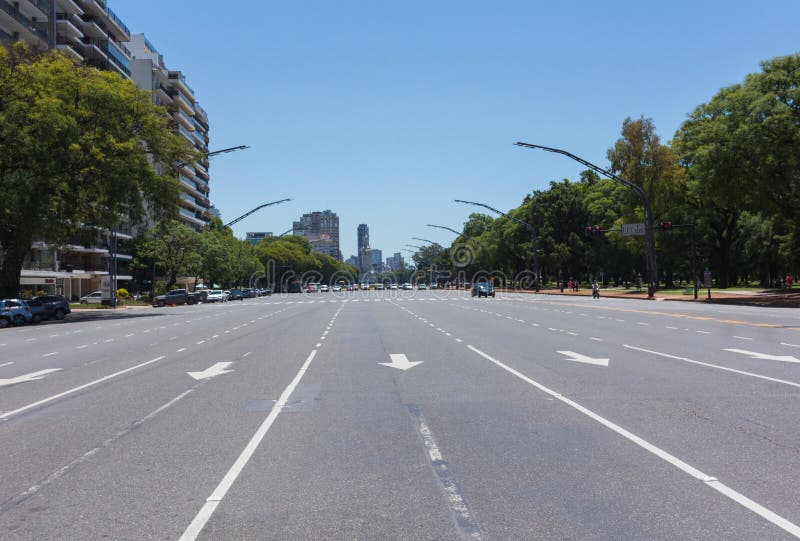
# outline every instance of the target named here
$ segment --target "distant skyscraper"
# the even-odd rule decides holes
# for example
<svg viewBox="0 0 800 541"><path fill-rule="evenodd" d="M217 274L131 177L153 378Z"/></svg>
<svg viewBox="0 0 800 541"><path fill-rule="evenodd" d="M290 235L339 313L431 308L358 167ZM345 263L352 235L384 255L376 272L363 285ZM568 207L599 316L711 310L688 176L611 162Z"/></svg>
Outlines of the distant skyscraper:
<svg viewBox="0 0 800 541"><path fill-rule="evenodd" d="M325 254L335 258L341 261L342 258L339 245L339 219L337 215L330 210L323 210L304 214L299 221L293 222L293 234L303 236L308 239L314 252Z"/></svg>
<svg viewBox="0 0 800 541"><path fill-rule="evenodd" d="M350 256L345 262L346 264L358 267L358 258L355 256Z"/></svg>
<svg viewBox="0 0 800 541"><path fill-rule="evenodd" d="M383 268L382 251L379 249L372 248L371 253L371 266L374 271L378 272L382 272Z"/></svg>
<svg viewBox="0 0 800 541"><path fill-rule="evenodd" d="M370 247L369 240L369 229L367 224L360 224L357 229L358 235L358 244L357 244L359 253L360 252Z"/></svg>
<svg viewBox="0 0 800 541"><path fill-rule="evenodd" d="M404 262L401 254L398 252L391 256L386 258L386 264L389 269L393 271L401 270L404 266Z"/></svg>

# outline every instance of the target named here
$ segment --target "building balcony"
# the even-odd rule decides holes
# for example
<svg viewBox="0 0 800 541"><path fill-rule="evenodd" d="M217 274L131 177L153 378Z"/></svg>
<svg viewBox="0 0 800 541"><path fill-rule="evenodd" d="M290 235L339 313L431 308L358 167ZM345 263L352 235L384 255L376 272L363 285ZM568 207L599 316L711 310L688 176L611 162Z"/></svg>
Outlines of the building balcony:
<svg viewBox="0 0 800 541"><path fill-rule="evenodd" d="M84 55L87 59L98 59L108 63L108 56L103 49L102 40L92 39L84 37L81 41Z"/></svg>
<svg viewBox="0 0 800 541"><path fill-rule="evenodd" d="M85 15L81 17L82 24L81 25L81 30L85 37L100 39L108 39L108 34L98 23L97 19Z"/></svg>
<svg viewBox="0 0 800 541"><path fill-rule="evenodd" d="M130 78L130 53L128 49L112 40L108 40L106 43L106 50L108 54L110 62L122 73L126 76Z"/></svg>
<svg viewBox="0 0 800 541"><path fill-rule="evenodd" d="M164 86L157 82L156 81L153 92L158 98L160 104L165 105L169 105L173 104L173 100Z"/></svg>
<svg viewBox="0 0 800 541"><path fill-rule="evenodd" d="M186 94L194 98L194 90L186 83L185 76L180 72L169 71L169 79L182 91Z"/></svg>
<svg viewBox="0 0 800 541"><path fill-rule="evenodd" d="M119 41L130 41L130 32L126 25L122 21L107 5L105 8L108 24L107 26L110 33Z"/></svg>
<svg viewBox="0 0 800 541"><path fill-rule="evenodd" d="M47 21L49 18L49 12L50 8L44 0L18 0L16 3L19 9L24 15L30 19L34 19L37 21Z"/></svg>
<svg viewBox="0 0 800 541"><path fill-rule="evenodd" d="M172 96L173 100L188 114L190 115L194 114L194 108L192 103L179 91L173 91Z"/></svg>
<svg viewBox="0 0 800 541"><path fill-rule="evenodd" d="M37 26L35 21L21 11L17 7L7 0L0 0L0 24L7 29L8 33L15 33L19 35L18 39L21 39L29 43L43 48L47 46L48 40L48 36L46 32ZM17 37L12 35L12 39L17 39Z"/></svg>
<svg viewBox="0 0 800 541"><path fill-rule="evenodd" d="M77 4L75 0L59 0L58 3L59 7L66 13L75 15L79 15L84 13L83 9Z"/></svg>
<svg viewBox="0 0 800 541"><path fill-rule="evenodd" d="M179 218L190 223L191 225L202 227L206 225L206 221L202 220L203 219L197 217L195 212L190 211L186 209L180 208L179 211Z"/></svg>
<svg viewBox="0 0 800 541"><path fill-rule="evenodd" d="M173 115L173 118L188 130L193 132L195 130L195 126L193 121L188 115L179 108L175 112Z"/></svg>
<svg viewBox="0 0 800 541"><path fill-rule="evenodd" d="M83 37L83 33L79 28L82 21L75 15L64 13L56 13L57 34L60 39L62 37L70 39L78 38L79 39Z"/></svg>
<svg viewBox="0 0 800 541"><path fill-rule="evenodd" d="M180 124L178 124L177 129L178 127L178 132L182 135L192 144L194 144L194 138L190 132Z"/></svg>
<svg viewBox="0 0 800 541"><path fill-rule="evenodd" d="M76 0L76 1L83 11L92 16L97 17L102 17L106 16L106 4L105 0Z"/></svg>
<svg viewBox="0 0 800 541"><path fill-rule="evenodd" d="M60 51L66 56L77 62L81 62L84 61L84 57L81 53L81 48L78 43L73 41L74 42L57 43L56 48Z"/></svg>

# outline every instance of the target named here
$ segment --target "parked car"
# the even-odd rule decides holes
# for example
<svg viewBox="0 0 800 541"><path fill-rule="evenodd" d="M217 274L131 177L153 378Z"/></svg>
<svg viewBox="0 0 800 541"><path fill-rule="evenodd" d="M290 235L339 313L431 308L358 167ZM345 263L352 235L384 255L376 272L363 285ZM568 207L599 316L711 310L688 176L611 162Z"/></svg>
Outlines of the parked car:
<svg viewBox="0 0 800 541"><path fill-rule="evenodd" d="M332 287L332 291L335 292L341 292L342 290L342 286L337 284Z"/></svg>
<svg viewBox="0 0 800 541"><path fill-rule="evenodd" d="M389 285L389 289L392 290L398 290L398 284L396 283L392 283Z"/></svg>
<svg viewBox="0 0 800 541"><path fill-rule="evenodd" d="M32 316L30 307L24 301L17 299L7 299L5 300L0 300L0 328L4 328L13 325L17 326L32 322Z"/></svg>
<svg viewBox="0 0 800 541"><path fill-rule="evenodd" d="M382 283L376 283L375 285L375 289L378 290L384 290L385 288L384 284Z"/></svg>
<svg viewBox="0 0 800 541"><path fill-rule="evenodd" d="M477 296L480 298L481 296L486 297L495 297L495 292L492 285L488 282L480 281L475 283L472 287L471 294L473 297Z"/></svg>
<svg viewBox="0 0 800 541"><path fill-rule="evenodd" d="M243 300L243 293L241 289L235 289L237 288L230 290L230 300Z"/></svg>
<svg viewBox="0 0 800 541"><path fill-rule="evenodd" d="M46 319L52 319L61 320L72 311L69 306L69 302L65 297L58 295L44 295L33 298L33 300L41 302L45 309Z"/></svg>
<svg viewBox="0 0 800 541"><path fill-rule="evenodd" d="M192 305L197 302L194 294L189 292L185 289L176 289L170 291L164 295L158 296L153 300L153 305L157 307L163 307L167 305Z"/></svg>
<svg viewBox="0 0 800 541"><path fill-rule="evenodd" d="M222 290L208 290L206 297L206 302L210 303L223 302L227 301L225 294Z"/></svg>
<svg viewBox="0 0 800 541"><path fill-rule="evenodd" d="M257 296L254 290L250 288L246 288L242 289L242 297L245 298L254 298Z"/></svg>
<svg viewBox="0 0 800 541"><path fill-rule="evenodd" d="M402 284L401 288L404 290L413 290L413 287L411 283L405 282L407 283Z"/></svg>
<svg viewBox="0 0 800 541"><path fill-rule="evenodd" d="M46 316L46 309L43 303L39 301L31 299L26 300L22 301L30 310L31 316L31 323L37 324L44 320L48 319Z"/></svg>
<svg viewBox="0 0 800 541"><path fill-rule="evenodd" d="M84 296L79 299L79 304L101 304L102 300L102 291L96 291Z"/></svg>
<svg viewBox="0 0 800 541"><path fill-rule="evenodd" d="M323 285L320 285L319 290L321 292L329 292L329 286L325 284L321 284Z"/></svg>
<svg viewBox="0 0 800 541"><path fill-rule="evenodd" d="M424 283L418 283L418 287L417 285L418 290L425 290L427 289L427 285Z"/></svg>

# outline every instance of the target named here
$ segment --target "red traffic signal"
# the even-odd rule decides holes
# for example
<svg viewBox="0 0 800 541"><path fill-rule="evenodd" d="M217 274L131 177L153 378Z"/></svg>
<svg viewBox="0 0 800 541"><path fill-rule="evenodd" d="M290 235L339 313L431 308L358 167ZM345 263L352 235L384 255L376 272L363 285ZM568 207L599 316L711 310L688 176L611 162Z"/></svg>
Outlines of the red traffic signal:
<svg viewBox="0 0 800 541"><path fill-rule="evenodd" d="M673 226L671 221L666 221L668 222L662 222L658 225L661 231L666 231L671 230Z"/></svg>

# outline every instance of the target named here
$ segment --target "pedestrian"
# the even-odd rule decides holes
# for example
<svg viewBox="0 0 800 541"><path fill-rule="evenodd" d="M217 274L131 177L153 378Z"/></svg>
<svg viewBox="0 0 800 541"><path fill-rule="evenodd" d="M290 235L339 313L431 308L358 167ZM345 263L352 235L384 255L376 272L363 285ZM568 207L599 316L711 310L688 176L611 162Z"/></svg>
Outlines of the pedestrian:
<svg viewBox="0 0 800 541"><path fill-rule="evenodd" d="M785 278L785 284L787 289L791 289L793 284L793 277L791 274L787 274Z"/></svg>
<svg viewBox="0 0 800 541"><path fill-rule="evenodd" d="M599 290L599 285L598 283L595 279L592 283L592 295L594 299L599 299L600 295Z"/></svg>

